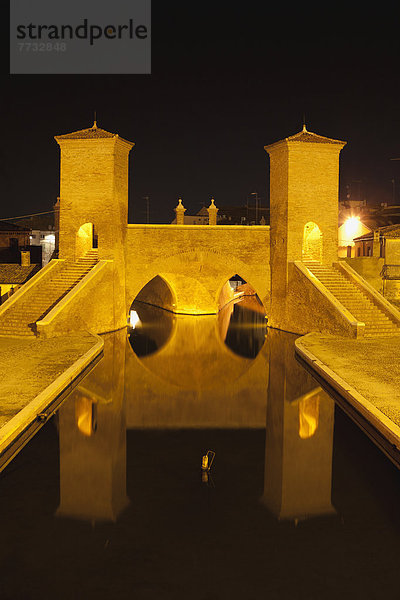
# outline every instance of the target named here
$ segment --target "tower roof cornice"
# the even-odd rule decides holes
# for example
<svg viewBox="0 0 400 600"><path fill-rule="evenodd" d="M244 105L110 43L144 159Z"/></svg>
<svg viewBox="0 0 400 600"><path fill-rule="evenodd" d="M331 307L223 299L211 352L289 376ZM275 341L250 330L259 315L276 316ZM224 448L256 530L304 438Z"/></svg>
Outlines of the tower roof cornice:
<svg viewBox="0 0 400 600"><path fill-rule="evenodd" d="M117 134L109 132L103 129L98 127L96 122L96 120L91 128L84 129L61 135L55 136L55 139L57 142L67 140L89 140L110 139L114 138L133 146L134 143L122 138Z"/></svg>
<svg viewBox="0 0 400 600"><path fill-rule="evenodd" d="M335 145L343 147L347 142L340 140L330 138L316 134L307 130L305 124L302 130L294 135L290 136L266 146L263 148L267 151L279 145L287 144L293 142L307 143L311 143Z"/></svg>

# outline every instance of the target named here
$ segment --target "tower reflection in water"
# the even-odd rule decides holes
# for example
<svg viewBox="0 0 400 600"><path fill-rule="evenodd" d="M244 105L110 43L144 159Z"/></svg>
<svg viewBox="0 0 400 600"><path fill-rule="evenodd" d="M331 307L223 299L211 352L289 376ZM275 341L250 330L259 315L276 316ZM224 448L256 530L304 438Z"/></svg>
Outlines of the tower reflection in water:
<svg viewBox="0 0 400 600"><path fill-rule="evenodd" d="M264 491L263 501L273 514L280 519L296 520L336 513L331 503L333 432L334 424L334 401L317 385L315 381L297 362L294 355L293 342L296 336L272 330L269 333L269 360L270 370L266 427L266 445Z"/></svg>
<svg viewBox="0 0 400 600"><path fill-rule="evenodd" d="M147 305L135 305L138 321L127 342L126 330L106 335L103 359L70 396L59 413L60 437L60 504L57 515L90 520L115 520L129 503L126 492L126 428L135 430L206 429L266 429L264 490L261 501L276 518L295 520L334 513L331 503L331 482L334 403L294 359L294 335L266 329L265 315L260 306L246 302L228 305L218 316L176 316Z"/></svg>
<svg viewBox="0 0 400 600"><path fill-rule="evenodd" d="M124 395L124 383L126 332L122 331L105 336L104 357L74 391L59 411L60 481L60 502L57 515L93 521L115 521L129 502L126 492L126 429Z"/></svg>

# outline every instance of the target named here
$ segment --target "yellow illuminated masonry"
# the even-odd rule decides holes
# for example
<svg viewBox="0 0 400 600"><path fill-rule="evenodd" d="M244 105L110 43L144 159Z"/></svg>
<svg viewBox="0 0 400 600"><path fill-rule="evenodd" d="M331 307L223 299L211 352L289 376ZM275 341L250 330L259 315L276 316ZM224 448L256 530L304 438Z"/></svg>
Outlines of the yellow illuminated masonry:
<svg viewBox="0 0 400 600"><path fill-rule="evenodd" d="M90 128L55 137L61 152L59 227L59 259L52 261L9 299L0 309L0 333L49 337L82 330L98 333L116 330L126 326L130 306L135 298L177 313L193 315L216 314L232 297L228 282L236 273L251 286L264 305L270 326L301 334L316 330L352 337L382 335L399 332L400 313L344 262L338 262L338 201L339 155L346 142L328 138L303 130L265 148L270 157L271 226L216 226L217 207L213 198L209 207L209 225L184 225L184 208L181 198L176 208L177 225L128 225L128 158L134 144L95 125Z"/></svg>

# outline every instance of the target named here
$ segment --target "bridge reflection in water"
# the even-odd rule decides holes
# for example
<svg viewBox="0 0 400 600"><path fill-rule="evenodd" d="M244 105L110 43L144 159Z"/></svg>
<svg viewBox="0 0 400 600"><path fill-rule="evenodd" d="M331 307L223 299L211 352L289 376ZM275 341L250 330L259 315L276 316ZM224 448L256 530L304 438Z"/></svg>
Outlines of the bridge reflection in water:
<svg viewBox="0 0 400 600"><path fill-rule="evenodd" d="M192 432L191 439L211 439L218 446L218 436L242 431L260 440L265 436L265 454L259 445L257 464L265 464L264 482L261 470L249 461L246 446L233 459L237 468L256 477L260 504L277 518L296 521L314 516L332 514L331 493L333 427L333 402L317 385L310 375L295 361L293 343L296 336L272 330L267 331L264 310L253 298L229 305L217 316L179 316L142 304L135 305L138 318L135 328L128 336L122 331L105 336L104 358L75 390L59 412L60 456L60 504L57 512L59 516L97 521L115 521L129 504L126 483L127 428L138 438L146 431L165 436L168 431ZM188 450L182 445L168 469L180 469ZM231 460L221 451L215 459L216 471L223 481L222 466ZM192 471L198 473L202 452L208 448L198 446L198 464L193 460ZM160 448L161 454L168 453L168 449Z"/></svg>

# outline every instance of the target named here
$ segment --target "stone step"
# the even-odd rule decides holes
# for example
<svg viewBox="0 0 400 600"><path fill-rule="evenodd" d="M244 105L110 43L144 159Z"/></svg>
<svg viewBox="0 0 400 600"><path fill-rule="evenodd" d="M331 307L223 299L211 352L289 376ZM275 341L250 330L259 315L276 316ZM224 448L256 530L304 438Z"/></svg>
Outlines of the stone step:
<svg viewBox="0 0 400 600"><path fill-rule="evenodd" d="M371 330L399 330L399 327L393 324L383 325L372 324L374 323L370 324L366 324L366 329Z"/></svg>
<svg viewBox="0 0 400 600"><path fill-rule="evenodd" d="M11 335L20 337L27 336L35 337L35 334L27 323L34 323L42 318L64 298L91 270L98 262L98 255L97 251L92 251L74 263L67 263L63 267L51 280L42 287L39 283L37 293L34 289L31 297L23 298L15 305L8 310L0 321L0 335Z"/></svg>
<svg viewBox="0 0 400 600"><path fill-rule="evenodd" d="M377 335L388 335L400 333L399 327L377 306L373 303L366 293L340 273L334 271L333 267L328 267L306 262L307 267L319 280L358 321L365 323L364 334L371 337Z"/></svg>
<svg viewBox="0 0 400 600"><path fill-rule="evenodd" d="M6 327L0 329L0 332L7 333L14 333L30 334L30 333L34 334L34 333L31 328L23 328L25 329L14 327Z"/></svg>
<svg viewBox="0 0 400 600"><path fill-rule="evenodd" d="M386 336L388 337L393 335L398 336L400 335L400 331L392 332L388 332L382 331L384 332L378 332L370 333L366 331L364 334L365 337L381 337Z"/></svg>

